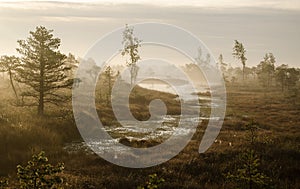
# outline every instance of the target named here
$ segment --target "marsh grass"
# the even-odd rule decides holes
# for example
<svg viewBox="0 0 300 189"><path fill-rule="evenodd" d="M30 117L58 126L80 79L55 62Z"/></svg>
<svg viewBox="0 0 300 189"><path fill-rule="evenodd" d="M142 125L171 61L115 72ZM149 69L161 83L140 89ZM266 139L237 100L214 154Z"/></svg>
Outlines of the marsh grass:
<svg viewBox="0 0 300 189"><path fill-rule="evenodd" d="M165 180L161 188L234 188L235 183L227 182L224 173L231 172L241 166L239 156L245 149L249 148L247 140L247 125L253 121L257 124L257 139L255 145L261 163L259 168L266 175L272 179L275 188L300 188L300 171L299 167L300 151L300 116L299 101L295 100L295 104L286 98L280 91L275 89L266 93L255 85L239 86L235 83L235 86L227 86L227 93L228 101L226 117L221 132L216 140L206 153L198 155L198 148L207 124L207 120L202 121L192 139L182 152L169 161L154 167L143 169L132 169L120 167L112 164L92 153L87 153L81 150L71 154L63 150L64 145L69 142L82 140L77 130L71 111L71 103L60 107L48 107L46 118L37 118L34 108L24 107L15 107L10 103L13 99L13 94L0 91L0 97L2 101L0 105L0 137L1 141L0 156L0 177L8 178L11 184L17 179L15 173L17 164L23 164L29 160L31 156L42 150L46 152L52 163L65 162L65 170L62 176L67 180L65 188L135 188L145 182L148 176L154 173ZM104 115L107 125L113 124L114 118L110 109L102 104L98 104L99 115ZM133 103L133 109L140 112L136 117L147 118L147 113L138 108L146 108ZM175 101L169 113L179 113Z"/></svg>

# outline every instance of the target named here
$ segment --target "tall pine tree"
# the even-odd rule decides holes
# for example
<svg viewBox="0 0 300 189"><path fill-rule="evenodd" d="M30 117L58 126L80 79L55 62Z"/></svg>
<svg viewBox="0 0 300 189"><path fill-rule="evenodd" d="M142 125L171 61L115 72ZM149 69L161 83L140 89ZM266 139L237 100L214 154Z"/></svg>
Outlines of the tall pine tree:
<svg viewBox="0 0 300 189"><path fill-rule="evenodd" d="M66 56L61 53L58 49L60 45L60 39L56 38L52 35L53 30L49 30L42 26L38 26L35 31L30 31L30 36L25 40L18 40L19 48L16 50L22 55L20 67L16 70L18 74L17 81L23 83L28 86L28 90L25 92L23 92L23 96L29 97L33 98L33 104L31 105L36 105L38 108L38 115L44 115L44 103L50 103L58 105L66 100L66 96L57 94L57 90L63 88L71 87L72 83L70 79L66 76L66 71L70 69L65 63Z"/></svg>

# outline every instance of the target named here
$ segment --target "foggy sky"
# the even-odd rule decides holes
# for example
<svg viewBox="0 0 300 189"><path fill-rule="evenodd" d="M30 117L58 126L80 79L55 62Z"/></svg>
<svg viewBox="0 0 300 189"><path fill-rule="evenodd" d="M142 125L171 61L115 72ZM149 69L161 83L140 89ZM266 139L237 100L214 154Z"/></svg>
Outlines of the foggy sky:
<svg viewBox="0 0 300 189"><path fill-rule="evenodd" d="M34 30L36 26L41 25L45 26L49 29L54 29L54 35L62 39L61 51L65 53L71 52L77 56L83 57L89 48L100 38L105 34L117 28L122 27L127 23L130 24L142 22L157 22L173 24L188 30L194 34L206 44L216 59L222 52L225 62L230 62L234 66L241 65L231 57L233 42L236 39L243 43L247 51L248 65L252 66L258 64L262 59L265 53L272 52L275 56L277 60L277 66L284 63L293 66L300 66L300 55L299 51L300 37L300 3L296 0L289 1L279 0L269 0L261 2L257 0L201 1L189 0L176 4L169 0L164 2L153 0L136 1L132 0L122 1L124 0L112 1L102 0L101 2L91 1L88 3L82 3L82 1L62 2L6 2L0 1L0 23L1 27L0 32L0 55L9 55L16 54L17 40L24 39L28 36L30 31Z"/></svg>

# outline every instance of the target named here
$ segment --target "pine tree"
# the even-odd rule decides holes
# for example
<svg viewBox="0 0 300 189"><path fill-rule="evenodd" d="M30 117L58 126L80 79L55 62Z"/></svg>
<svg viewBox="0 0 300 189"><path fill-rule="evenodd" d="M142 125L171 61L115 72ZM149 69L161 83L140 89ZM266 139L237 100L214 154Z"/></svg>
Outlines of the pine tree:
<svg viewBox="0 0 300 189"><path fill-rule="evenodd" d="M107 87L106 102L107 106L110 102L111 94L112 93L113 79L113 74L114 74L112 69L109 65L105 70L104 74L106 82L105 80L105 83L107 83Z"/></svg>
<svg viewBox="0 0 300 189"><path fill-rule="evenodd" d="M267 53L264 57L263 59L257 67L257 72L259 81L260 81L265 88L269 89L270 86L272 86L272 80L274 76L275 70L275 58L272 53Z"/></svg>
<svg viewBox="0 0 300 189"><path fill-rule="evenodd" d="M59 188L59 187L63 182L63 178L58 174L63 172L64 168L64 164L62 163L55 165L50 164L48 159L45 155L45 151L44 153L43 151L38 154L32 156L32 160L28 161L27 165L25 166L18 165L17 168L17 175L20 183L20 187L26 189L40 189Z"/></svg>
<svg viewBox="0 0 300 189"><path fill-rule="evenodd" d="M20 62L19 58L18 58L14 56L2 56L0 59L0 72L7 72L9 76L10 83L16 97L17 103L18 101L18 96L14 82L15 73L17 68L18 67Z"/></svg>
<svg viewBox="0 0 300 189"><path fill-rule="evenodd" d="M241 164L240 168L239 168L233 173L228 172L226 175L227 180L236 182L237 186L240 186L240 188L247 188L251 189L264 188L271 188L272 184L272 180L259 169L260 167L260 159L257 154L256 149L257 131L258 127L254 121L253 121L247 125L247 128L249 132L249 136L247 138L249 145L250 148L246 149L245 152L242 153L239 158Z"/></svg>
<svg viewBox="0 0 300 189"><path fill-rule="evenodd" d="M60 95L56 92L58 89L70 87L72 85L72 81L67 78L66 71L71 69L70 67L66 66L65 62L66 56L61 53L58 49L60 45L60 38L54 38L53 33L52 35L53 30L49 30L42 26L38 26L35 31L30 31L30 36L25 40L18 40L19 48L16 50L22 55L20 67L17 70L18 74L17 81L23 83L28 86L28 90L21 94L26 97L31 97L34 101L29 105L34 105L38 107L38 115L44 115L44 104L46 103L59 104L66 101L66 95Z"/></svg>
<svg viewBox="0 0 300 189"><path fill-rule="evenodd" d="M246 51L242 43L241 43L236 40L235 39L235 43L233 49L233 53L232 53L235 58L241 61L241 62L243 66L243 81L245 78L245 69L247 58L245 57Z"/></svg>

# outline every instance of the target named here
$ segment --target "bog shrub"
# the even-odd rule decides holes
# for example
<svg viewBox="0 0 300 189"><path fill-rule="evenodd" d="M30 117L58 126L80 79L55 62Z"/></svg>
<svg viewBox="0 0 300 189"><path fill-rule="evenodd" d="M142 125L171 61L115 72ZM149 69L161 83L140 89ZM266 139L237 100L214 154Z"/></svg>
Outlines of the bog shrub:
<svg viewBox="0 0 300 189"><path fill-rule="evenodd" d="M59 163L56 165L52 165L48 163L48 159L45 155L45 151L44 153L43 151L38 154L32 156L32 160L28 161L27 165L23 167L24 166L18 165L17 168L17 175L20 183L20 187L26 189L34 189L59 188L59 187L63 182L63 178L58 174L61 173L64 169L64 165L63 163Z"/></svg>

